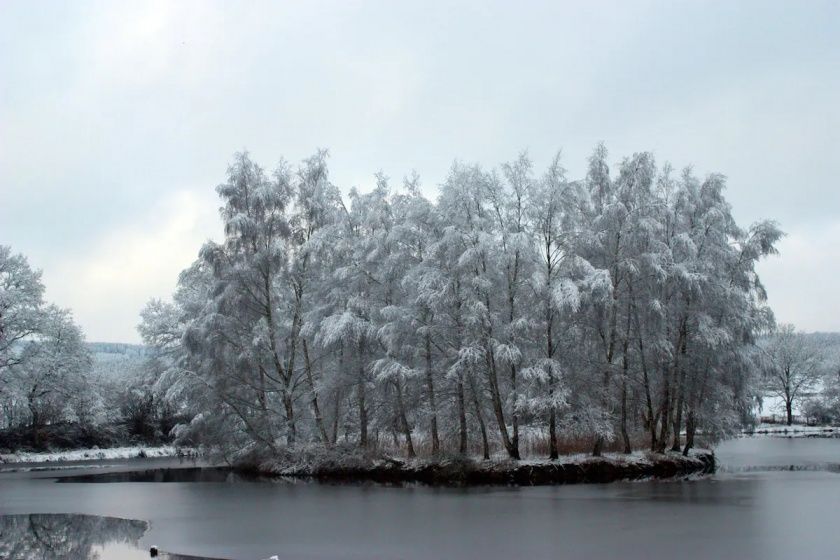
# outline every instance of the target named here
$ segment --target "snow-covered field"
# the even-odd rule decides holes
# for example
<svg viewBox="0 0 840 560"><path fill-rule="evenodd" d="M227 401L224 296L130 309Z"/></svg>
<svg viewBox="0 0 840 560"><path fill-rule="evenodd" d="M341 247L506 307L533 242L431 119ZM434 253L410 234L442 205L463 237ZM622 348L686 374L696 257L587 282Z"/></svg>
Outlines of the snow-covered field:
<svg viewBox="0 0 840 560"><path fill-rule="evenodd" d="M170 446L151 447L135 446L104 449L85 449L68 451L31 453L23 452L8 454L0 454L0 463L43 463L97 460L113 460L120 459L195 456L195 452L193 449Z"/></svg>

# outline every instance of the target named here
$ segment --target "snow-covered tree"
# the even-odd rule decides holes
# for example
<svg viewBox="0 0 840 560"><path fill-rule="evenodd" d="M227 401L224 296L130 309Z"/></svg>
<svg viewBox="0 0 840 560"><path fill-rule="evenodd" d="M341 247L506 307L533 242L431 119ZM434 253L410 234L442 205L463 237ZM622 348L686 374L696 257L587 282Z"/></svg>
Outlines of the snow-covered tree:
<svg viewBox="0 0 840 560"><path fill-rule="evenodd" d="M781 398L784 402L787 426L793 423L793 405L803 394L813 390L824 378L826 359L823 349L818 345L816 340L810 339L795 329L794 325L784 323L760 342L764 355L764 383L767 390L773 395Z"/></svg>
<svg viewBox="0 0 840 560"><path fill-rule="evenodd" d="M93 386L91 374L92 360L80 328L74 321L69 311L46 303L43 298L44 287L41 281L41 272L31 268L24 256L12 253L10 247L0 246L0 407L4 412L0 427L26 426L30 431L32 445L42 445L40 429L52 423L74 421L88 430L103 417L103 405L97 387Z"/></svg>
<svg viewBox="0 0 840 560"><path fill-rule="evenodd" d="M22 342L41 331L44 325L44 304L43 297L44 287L41 281L41 272L31 268L25 256L18 254L13 254L10 247L0 245L0 383L8 369L23 362L26 358L22 351Z"/></svg>

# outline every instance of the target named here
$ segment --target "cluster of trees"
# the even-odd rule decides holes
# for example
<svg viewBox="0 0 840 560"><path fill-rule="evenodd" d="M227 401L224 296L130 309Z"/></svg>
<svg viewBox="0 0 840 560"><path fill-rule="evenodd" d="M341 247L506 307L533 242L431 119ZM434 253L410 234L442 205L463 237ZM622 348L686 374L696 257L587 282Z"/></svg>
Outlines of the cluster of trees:
<svg viewBox="0 0 840 560"><path fill-rule="evenodd" d="M822 389L810 398L806 400L803 409L804 415L807 422L819 425L831 425L836 426L840 425L840 366L835 366L828 370L822 379Z"/></svg>
<svg viewBox="0 0 840 560"><path fill-rule="evenodd" d="M101 446L137 441L156 442L166 440L173 426L180 420L158 386L154 360L145 359L143 348L134 347L132 355L126 353L130 346L86 344L81 328L73 321L71 313L45 301L40 271L33 269L23 255L13 253L10 247L0 245L0 447L9 449L30 448Z"/></svg>
<svg viewBox="0 0 840 560"><path fill-rule="evenodd" d="M591 154L585 179L568 180L559 156L539 175L525 154L490 171L477 165L453 164L435 202L423 197L417 175L411 175L395 190L381 173L371 193L350 192L348 206L329 178L325 152L318 152L295 167L282 161L270 175L244 153L236 154L219 192L225 235L221 243L207 242L194 263L182 273L172 303L152 300L143 311L140 331L158 366L158 379L174 409L193 420L178 429L181 436L231 450L277 449L304 443L332 446L343 440L367 449L387 444L407 454L480 451L486 458L498 448L514 459L538 443L554 458L561 438L585 439L596 456L608 445L629 451L640 443L657 451L691 448L698 431L712 437L738 425L750 410L760 363L755 338L774 324L754 264L771 252L782 234L772 221L742 229L736 223L724 195L725 178L715 173L699 180L689 168L677 174L667 165L658 168L651 153L633 154L611 171L606 149L600 145Z"/></svg>
<svg viewBox="0 0 840 560"><path fill-rule="evenodd" d="M94 362L90 378L98 399L105 404L105 414L101 419L103 424L113 430L115 439L122 442L163 443L172 441L171 431L177 423L190 420L179 415L175 409L175 403L166 397L166 388L160 385L158 363L147 351L145 347L139 345L104 343L89 343L88 347L93 353Z"/></svg>
<svg viewBox="0 0 840 560"><path fill-rule="evenodd" d="M90 402L86 374L92 366L91 356L85 347L81 329L75 324L69 311L45 302L40 270L33 270L24 256L12 253L9 247L0 245L0 428L23 425L30 427L36 440L41 428L60 417L73 417L86 426L92 424L97 404Z"/></svg>

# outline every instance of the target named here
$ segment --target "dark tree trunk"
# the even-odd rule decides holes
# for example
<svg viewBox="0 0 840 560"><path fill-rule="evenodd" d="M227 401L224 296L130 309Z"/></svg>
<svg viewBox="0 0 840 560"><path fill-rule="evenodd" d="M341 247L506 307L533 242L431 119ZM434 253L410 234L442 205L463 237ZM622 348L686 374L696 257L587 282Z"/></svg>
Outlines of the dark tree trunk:
<svg viewBox="0 0 840 560"><path fill-rule="evenodd" d="M520 459L520 454L519 443L520 439L519 434L519 415L516 408L518 403L516 401L518 396L517 387L517 369L515 365L510 365L510 375L512 391L513 396L514 396L511 413L512 421L512 431L511 446L512 452L510 456L515 459Z"/></svg>
<svg viewBox="0 0 840 560"><path fill-rule="evenodd" d="M606 415L609 404L609 395L610 375L608 369L605 368L602 378L602 403L603 409L602 413ZM600 435L597 435L593 446L592 455L594 457L599 457L602 455L604 443L604 437ZM611 363L611 357L607 359Z"/></svg>
<svg viewBox="0 0 840 560"><path fill-rule="evenodd" d="M681 359L680 364L676 378L677 384L675 388L677 395L676 409L674 413L673 440L672 451L679 451L681 447L680 439L686 384L685 357L687 353L688 333L684 325L682 333L682 344L680 347L680 353Z"/></svg>
<svg viewBox="0 0 840 560"><path fill-rule="evenodd" d="M340 420L341 412L341 402L342 396L340 391L336 391L334 404L332 432L332 440L333 444L337 443L338 437Z"/></svg>
<svg viewBox="0 0 840 560"><path fill-rule="evenodd" d="M653 399L651 393L651 387L644 350L644 346L640 335L638 342L641 368L643 377L643 383L645 394L645 402L647 413L646 426L650 434L650 450L655 451L657 447L656 427L657 421L653 408Z"/></svg>
<svg viewBox="0 0 840 560"><path fill-rule="evenodd" d="M628 454L632 453L632 448L628 433L627 424L628 415L627 412L627 383L625 378L622 383L621 410L621 433L624 444L624 453Z"/></svg>
<svg viewBox="0 0 840 560"><path fill-rule="evenodd" d="M330 440L327 434L318 399L318 392L316 388L312 369L312 365L309 353L306 339L302 339L302 347L304 355L305 367L307 380L310 386L311 398L311 406L316 425L321 441L326 445L330 445Z"/></svg>
<svg viewBox="0 0 840 560"><path fill-rule="evenodd" d="M632 448L628 432L628 408L627 410L628 390L627 384L629 373L629 348L632 313L632 291L628 300L626 319L626 325L622 345L622 375L621 398L621 415L620 428L622 437L624 444L624 453L628 454L632 453Z"/></svg>
<svg viewBox="0 0 840 560"><path fill-rule="evenodd" d="M485 347L488 383L490 390L493 410L504 447L510 458L519 460L519 456L518 449L514 447L509 434L505 420L496 371L495 361L492 350L488 342Z"/></svg>
<svg viewBox="0 0 840 560"><path fill-rule="evenodd" d="M458 452L461 454L467 454L467 428L466 415L465 392L463 380L463 374L459 372L457 384L457 405L459 420L459 443Z"/></svg>
<svg viewBox="0 0 840 560"><path fill-rule="evenodd" d="M416 455L412 438L411 429L407 418L401 385L399 381L396 381L395 384L398 408L400 417L400 421L406 444L408 457L413 459Z"/></svg>
<svg viewBox="0 0 840 560"><path fill-rule="evenodd" d="M554 376L554 368L551 361L554 357L554 349L553 316L550 302L545 306L545 354L548 359L548 398L550 406L548 410L548 458L552 460L557 459L558 455L557 448L557 410L554 406L554 394L557 390L557 380ZM551 265L549 264L547 277L551 278ZM546 253L550 252L550 248L546 248Z"/></svg>
<svg viewBox="0 0 840 560"><path fill-rule="evenodd" d="M296 443L296 436L297 432L296 427L296 422L293 405L292 397L288 389L284 388L282 395L283 404L287 422L287 445L292 446Z"/></svg>
<svg viewBox="0 0 840 560"><path fill-rule="evenodd" d="M686 420L686 439L685 446L683 450L683 455L686 456L688 455L690 449L694 448L694 440L695 436L696 428L695 418L693 409L689 409Z"/></svg>
<svg viewBox="0 0 840 560"><path fill-rule="evenodd" d="M677 402L676 409L674 413L673 428L673 440L671 448L672 451L679 451L681 448L681 434L683 406L682 398L679 398Z"/></svg>
<svg viewBox="0 0 840 560"><path fill-rule="evenodd" d="M660 432L655 451L659 453L664 453L669 435L669 431L671 423L671 391L670 384L671 372L666 369L663 376L664 380L662 392L662 400L659 414L660 424Z"/></svg>
<svg viewBox="0 0 840 560"><path fill-rule="evenodd" d="M556 435L556 412L553 406L552 406L549 413L549 458L555 461L558 457L558 451Z"/></svg>
<svg viewBox="0 0 840 560"><path fill-rule="evenodd" d="M599 457L602 455L604 440L603 436L597 435L593 446L592 457Z"/></svg>
<svg viewBox="0 0 840 560"><path fill-rule="evenodd" d="M392 438L393 445L395 449L399 449L399 437L398 432L397 421L395 417L391 423L391 428L390 430ZM378 436L377 439L378 441Z"/></svg>
<svg viewBox="0 0 840 560"><path fill-rule="evenodd" d="M489 449L489 444L486 426L476 388L474 379L471 376L470 381L471 392L476 413L476 417L479 424L482 441L483 457L485 460L489 460L490 456Z"/></svg>
<svg viewBox="0 0 840 560"><path fill-rule="evenodd" d="M434 380L432 368L432 362L431 341L430 336L427 332L425 339L426 369L426 380L429 403L431 416L430 421L430 428L432 440L432 455L436 457L439 453L440 445L439 439L437 416L436 398L434 384Z"/></svg>
<svg viewBox="0 0 840 560"><path fill-rule="evenodd" d="M368 448L368 413L366 405L366 380L364 364L364 348L362 343L360 343L359 352L358 377L357 384L359 421L360 433L359 444L361 448Z"/></svg>

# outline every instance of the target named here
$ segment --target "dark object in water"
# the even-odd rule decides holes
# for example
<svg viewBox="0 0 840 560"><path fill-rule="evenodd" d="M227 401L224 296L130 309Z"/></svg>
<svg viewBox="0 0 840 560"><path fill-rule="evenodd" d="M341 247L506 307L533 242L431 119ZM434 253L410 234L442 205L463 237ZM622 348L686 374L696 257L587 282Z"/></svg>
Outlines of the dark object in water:
<svg viewBox="0 0 840 560"><path fill-rule="evenodd" d="M157 557L158 555L158 550L157 546L151 546L150 551L150 556L153 557Z"/></svg>

